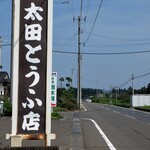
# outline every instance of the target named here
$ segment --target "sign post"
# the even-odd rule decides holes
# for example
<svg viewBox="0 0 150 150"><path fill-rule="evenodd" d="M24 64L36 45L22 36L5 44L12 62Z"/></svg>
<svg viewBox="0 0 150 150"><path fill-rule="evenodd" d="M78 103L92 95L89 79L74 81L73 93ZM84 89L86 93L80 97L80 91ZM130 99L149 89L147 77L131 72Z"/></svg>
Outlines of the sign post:
<svg viewBox="0 0 150 150"><path fill-rule="evenodd" d="M53 0L13 0L13 26L12 59L12 87L11 96L13 105L12 122L12 141L14 141L13 137L20 135L22 139L26 138L28 134L28 137L34 137L35 139L44 138L46 142L46 146L51 146L51 106L49 105L51 101L51 85L52 63L52 11ZM12 143L13 147L18 145Z"/></svg>

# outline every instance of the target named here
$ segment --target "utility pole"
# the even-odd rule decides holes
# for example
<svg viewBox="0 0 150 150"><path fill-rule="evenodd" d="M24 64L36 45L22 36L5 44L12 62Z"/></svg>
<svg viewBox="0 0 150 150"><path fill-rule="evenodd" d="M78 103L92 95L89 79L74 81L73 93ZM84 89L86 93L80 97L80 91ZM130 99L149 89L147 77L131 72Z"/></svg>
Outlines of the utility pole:
<svg viewBox="0 0 150 150"><path fill-rule="evenodd" d="M97 81L96 82L96 97L98 100L98 94L99 94L98 90Z"/></svg>
<svg viewBox="0 0 150 150"><path fill-rule="evenodd" d="M133 73L132 76L132 95L134 95L134 86L133 82L134 78Z"/></svg>
<svg viewBox="0 0 150 150"><path fill-rule="evenodd" d="M110 83L110 102L112 106L112 85Z"/></svg>
<svg viewBox="0 0 150 150"><path fill-rule="evenodd" d="M71 86L72 88L73 82L73 73L75 69L72 68L71 71L71 77L72 81Z"/></svg>
<svg viewBox="0 0 150 150"><path fill-rule="evenodd" d="M116 97L116 102L117 104L117 99L118 95L117 91L117 87L115 87Z"/></svg>
<svg viewBox="0 0 150 150"><path fill-rule="evenodd" d="M83 0L81 0L80 15L79 17L78 15L78 72L77 79L78 77L77 81L78 79L77 83L78 81L77 86L77 102L78 108L80 111L81 105L82 94L81 89L81 49L80 51L81 43L80 39L81 31L81 24L82 14Z"/></svg>
<svg viewBox="0 0 150 150"><path fill-rule="evenodd" d="M80 29L81 23L81 19L79 15L78 18L78 76L77 74L78 78L78 82L77 93L77 101L78 109L80 109L81 101L81 60L80 45L81 45L80 41L81 27Z"/></svg>
<svg viewBox="0 0 150 150"><path fill-rule="evenodd" d="M0 35L0 69L2 69L2 65L1 62L2 62L1 58L2 46L2 39Z"/></svg>

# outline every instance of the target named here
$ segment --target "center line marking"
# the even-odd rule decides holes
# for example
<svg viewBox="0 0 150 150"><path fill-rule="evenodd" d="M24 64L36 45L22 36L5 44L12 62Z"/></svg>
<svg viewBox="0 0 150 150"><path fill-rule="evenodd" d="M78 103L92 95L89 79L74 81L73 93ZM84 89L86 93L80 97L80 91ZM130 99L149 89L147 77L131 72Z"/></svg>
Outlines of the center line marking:
<svg viewBox="0 0 150 150"><path fill-rule="evenodd" d="M120 112L113 110L113 112L118 113Z"/></svg>
<svg viewBox="0 0 150 150"><path fill-rule="evenodd" d="M131 118L132 119L136 119L136 118L129 115L124 115L127 117Z"/></svg>

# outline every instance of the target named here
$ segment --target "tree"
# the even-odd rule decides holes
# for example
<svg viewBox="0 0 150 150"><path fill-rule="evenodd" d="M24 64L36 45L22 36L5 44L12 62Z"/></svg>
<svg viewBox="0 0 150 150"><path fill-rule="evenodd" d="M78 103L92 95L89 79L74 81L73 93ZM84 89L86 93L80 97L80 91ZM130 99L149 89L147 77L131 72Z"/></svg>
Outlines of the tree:
<svg viewBox="0 0 150 150"><path fill-rule="evenodd" d="M69 90L70 86L70 84L68 83L66 83L67 90Z"/></svg>
<svg viewBox="0 0 150 150"><path fill-rule="evenodd" d="M147 86L146 94L150 94L150 82Z"/></svg>
<svg viewBox="0 0 150 150"><path fill-rule="evenodd" d="M66 80L69 82L67 83L72 83L72 79L70 77L66 77Z"/></svg>
<svg viewBox="0 0 150 150"><path fill-rule="evenodd" d="M64 78L62 77L58 80L62 83L60 84L61 88L63 87L62 84L64 82Z"/></svg>
<svg viewBox="0 0 150 150"><path fill-rule="evenodd" d="M146 87L142 87L141 90L141 94L146 94Z"/></svg>
<svg viewBox="0 0 150 150"><path fill-rule="evenodd" d="M133 87L129 86L127 92L127 94L132 95L132 88Z"/></svg>
<svg viewBox="0 0 150 150"><path fill-rule="evenodd" d="M72 80L70 77L66 77L67 82L66 85L66 86L68 90L71 86Z"/></svg>

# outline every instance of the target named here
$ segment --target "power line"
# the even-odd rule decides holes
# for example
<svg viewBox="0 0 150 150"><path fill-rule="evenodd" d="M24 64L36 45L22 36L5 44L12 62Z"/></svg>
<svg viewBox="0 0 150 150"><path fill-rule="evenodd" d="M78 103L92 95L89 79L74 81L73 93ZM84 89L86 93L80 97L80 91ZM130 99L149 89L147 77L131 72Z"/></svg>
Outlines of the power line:
<svg viewBox="0 0 150 150"><path fill-rule="evenodd" d="M150 72L150 68L148 69L147 69L139 73L138 72L136 76L140 76L142 74L146 74L144 73Z"/></svg>
<svg viewBox="0 0 150 150"><path fill-rule="evenodd" d="M116 88L120 88L124 86L132 80L132 78L130 78L130 79L121 85Z"/></svg>
<svg viewBox="0 0 150 150"><path fill-rule="evenodd" d="M86 26L87 15L89 10L90 4L90 0L88 0L87 11L86 9L86 14L84 18L84 28L83 26L84 30ZM83 40L84 42L84 38L83 36ZM83 34L83 29L82 32Z"/></svg>
<svg viewBox="0 0 150 150"><path fill-rule="evenodd" d="M88 31L83 30L84 33L90 34L97 37L108 39L118 40L125 41L150 41L150 39L133 39L121 38L111 37L97 34L88 32Z"/></svg>
<svg viewBox="0 0 150 150"><path fill-rule="evenodd" d="M82 20L82 14L83 4L83 0L81 0L81 4L80 11L80 17Z"/></svg>
<svg viewBox="0 0 150 150"><path fill-rule="evenodd" d="M94 45L96 46L92 45L91 46L89 45L87 46L86 44L86 47L116 47L120 46L118 47L131 46L144 45L149 45L150 43L135 43L133 44L119 44L105 45Z"/></svg>
<svg viewBox="0 0 150 150"><path fill-rule="evenodd" d="M144 77L145 76L150 75L150 72L145 73L140 75L133 76L132 74L132 77L126 81L126 82L116 88L120 88L124 86L130 82L131 80Z"/></svg>
<svg viewBox="0 0 150 150"><path fill-rule="evenodd" d="M73 40L74 38L77 34L76 32L68 41L61 46L61 49L67 45L71 40L72 42L72 38Z"/></svg>
<svg viewBox="0 0 150 150"><path fill-rule="evenodd" d="M119 44L105 45L86 45L86 47L120 47L133 46L147 45L149 45L150 43L137 43L133 44ZM59 44L55 44L57 46L61 46ZM72 45L65 45L68 46L74 46Z"/></svg>
<svg viewBox="0 0 150 150"><path fill-rule="evenodd" d="M11 44L2 44L1 46L3 47L4 46L11 46Z"/></svg>
<svg viewBox="0 0 150 150"><path fill-rule="evenodd" d="M86 17L87 19L87 15L89 10L90 3L90 0L88 2L88 4L86 13Z"/></svg>
<svg viewBox="0 0 150 150"><path fill-rule="evenodd" d="M69 1L68 0L66 1L62 1L64 2L56 1L52 3L63 4L69 4Z"/></svg>
<svg viewBox="0 0 150 150"><path fill-rule="evenodd" d="M145 73L141 75L135 76L133 77L136 78L140 78L146 76L150 74L150 72L146 73Z"/></svg>
<svg viewBox="0 0 150 150"><path fill-rule="evenodd" d="M89 34L87 38L84 43L85 44L86 44L90 37L94 28L95 24L97 20L97 18L99 14L100 10L102 6L103 0L100 1L102 2L100 2L98 10L93 24Z"/></svg>
<svg viewBox="0 0 150 150"><path fill-rule="evenodd" d="M146 53L150 53L150 50L146 51L141 51L127 52L119 52L105 53L90 53L84 52L80 54L91 55L121 55L134 54L139 54ZM76 52L72 52L60 51L54 51L56 50L52 51L58 53L71 54L77 54L75 55L79 54Z"/></svg>
<svg viewBox="0 0 150 150"><path fill-rule="evenodd" d="M105 53L95 53L97 52L93 53L81 52L81 54L90 55L124 55L135 54L150 53L150 50L146 50L148 51L139 51L125 52L119 52ZM53 52L57 53L72 54L77 54L75 55L79 54L77 52L73 52L69 51L71 52L61 51L53 50ZM74 36L63 45L60 47L62 48L69 45L66 45L77 35L75 34ZM11 46L11 44L5 44L1 45L2 47L5 46Z"/></svg>

